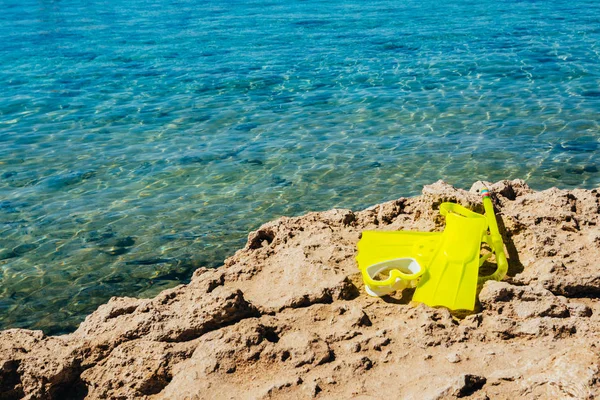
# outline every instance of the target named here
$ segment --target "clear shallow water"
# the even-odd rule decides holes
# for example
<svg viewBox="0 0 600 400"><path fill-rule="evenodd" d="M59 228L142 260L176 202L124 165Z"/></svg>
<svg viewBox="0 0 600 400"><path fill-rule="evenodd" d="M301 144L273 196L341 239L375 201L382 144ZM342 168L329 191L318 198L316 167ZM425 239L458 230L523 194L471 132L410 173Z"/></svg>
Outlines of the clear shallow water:
<svg viewBox="0 0 600 400"><path fill-rule="evenodd" d="M243 244L248 231L275 217L338 207L358 208L394 198L418 194L424 185L441 178L459 187L469 187L473 181L525 178L533 188L600 186L598 151L600 144L600 4L595 1L514 2L456 1L442 6L435 1L275 1L213 2L117 0L100 4L66 1L8 2L0 15L0 218L0 328L25 327L56 333L72 330L90 312L113 295L149 296L185 280L200 266L216 266Z"/></svg>

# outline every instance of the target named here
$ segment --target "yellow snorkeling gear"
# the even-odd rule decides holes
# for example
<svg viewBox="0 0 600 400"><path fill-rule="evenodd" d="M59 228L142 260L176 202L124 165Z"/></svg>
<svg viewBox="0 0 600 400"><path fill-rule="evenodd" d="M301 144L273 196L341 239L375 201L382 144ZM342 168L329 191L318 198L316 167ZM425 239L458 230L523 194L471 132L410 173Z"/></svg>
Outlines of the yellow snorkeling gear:
<svg viewBox="0 0 600 400"><path fill-rule="evenodd" d="M508 270L508 263L504 251L504 246L501 234L500 235L492 202L491 202L489 190L485 187L482 187L480 194L481 194L490 234L485 239L495 255L497 267L496 271L492 274L487 276L479 277L478 281L481 284L488 280L502 280L505 276Z"/></svg>
<svg viewBox="0 0 600 400"><path fill-rule="evenodd" d="M367 293L373 296L382 296L404 288L408 286L414 286L415 281L423 274L425 266L429 264L441 237L441 233L435 232L389 231L363 231L361 240L357 243L358 253L356 258L361 272ZM387 273L388 277L380 279L379 276Z"/></svg>
<svg viewBox="0 0 600 400"><path fill-rule="evenodd" d="M508 267L493 208L487 188L483 188L481 192L486 215L477 214L455 203L441 203L440 212L446 219L446 227L444 232L378 231L364 231L358 245L358 254L356 258L361 272L367 293L374 296L381 296L417 284L413 300L432 306L443 306L453 310L474 310L477 285L491 279L500 280L505 276ZM480 257L481 242L487 243L495 254L498 268L492 275L479 277L479 268L493 253L489 253Z"/></svg>
<svg viewBox="0 0 600 400"><path fill-rule="evenodd" d="M385 278L376 285L365 285L365 290L372 296L381 296L396 291L400 291L407 287L424 273L424 270L416 260L412 258L398 258L385 261L368 266L365 270L368 280L377 281L380 274L388 274L387 278Z"/></svg>

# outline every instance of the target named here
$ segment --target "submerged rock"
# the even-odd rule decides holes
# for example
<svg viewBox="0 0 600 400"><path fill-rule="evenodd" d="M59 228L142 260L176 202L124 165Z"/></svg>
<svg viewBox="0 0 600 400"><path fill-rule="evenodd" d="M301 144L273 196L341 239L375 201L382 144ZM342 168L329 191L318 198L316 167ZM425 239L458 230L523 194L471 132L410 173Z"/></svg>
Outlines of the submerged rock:
<svg viewBox="0 0 600 400"><path fill-rule="evenodd" d="M80 183L88 179L92 178L96 175L96 171L91 170L89 171L80 171L70 172L65 174L61 174L50 178L45 181L48 188L53 189L59 190L64 188L70 186Z"/></svg>

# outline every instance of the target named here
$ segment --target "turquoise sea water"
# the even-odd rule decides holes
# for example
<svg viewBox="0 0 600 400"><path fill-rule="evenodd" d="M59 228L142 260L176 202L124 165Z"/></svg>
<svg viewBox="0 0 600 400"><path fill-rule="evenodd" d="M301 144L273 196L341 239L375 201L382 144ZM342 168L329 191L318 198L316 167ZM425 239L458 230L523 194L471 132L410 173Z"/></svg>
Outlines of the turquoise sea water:
<svg viewBox="0 0 600 400"><path fill-rule="evenodd" d="M526 179L533 188L599 187L600 105L600 4L596 1L455 1L442 4L434 0L224 1L28 1L4 0L0 18L0 328L25 327L57 333L73 330L84 316L113 295L150 296L186 280L198 266L217 266L245 242L247 232L276 217L335 207L361 208L378 202L418 194L423 186L440 178L466 189L476 180Z"/></svg>

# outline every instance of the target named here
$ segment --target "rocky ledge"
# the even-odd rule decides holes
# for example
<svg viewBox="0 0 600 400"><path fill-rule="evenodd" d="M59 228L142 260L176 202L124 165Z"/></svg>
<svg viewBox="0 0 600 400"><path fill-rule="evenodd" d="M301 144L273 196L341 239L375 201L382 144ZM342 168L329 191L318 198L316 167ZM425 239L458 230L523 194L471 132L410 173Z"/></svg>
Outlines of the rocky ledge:
<svg viewBox="0 0 600 400"><path fill-rule="evenodd" d="M533 191L521 180L490 184L509 259L509 276L501 282L487 282L480 291L477 310L469 316L455 316L444 310L411 303L411 290L381 299L366 296L355 261L356 244L363 229L441 231L444 223L437 210L442 201L454 201L482 213L477 183L468 191L456 189L440 181L424 188L422 196L391 201L357 212L339 209L271 221L250 234L246 245L217 269L197 269L190 283L166 290L153 299L113 298L86 319L75 333L63 336L45 336L42 332L17 329L0 332L0 399L99 399L342 398L367 399L392 398L438 399L451 398L593 398L600 394L600 191L596 190L557 190Z"/></svg>

